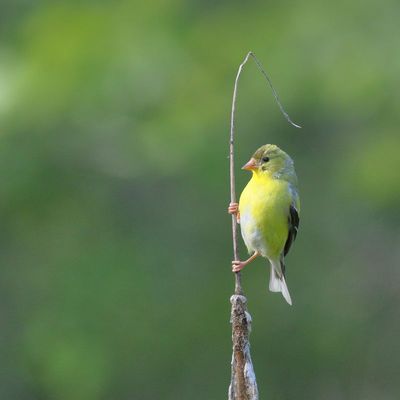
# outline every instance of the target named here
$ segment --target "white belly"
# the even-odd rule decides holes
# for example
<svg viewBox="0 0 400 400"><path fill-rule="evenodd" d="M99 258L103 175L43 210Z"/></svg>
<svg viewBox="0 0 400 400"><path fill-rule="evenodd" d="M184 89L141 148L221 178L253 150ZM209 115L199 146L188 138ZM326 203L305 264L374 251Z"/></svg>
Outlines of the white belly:
<svg viewBox="0 0 400 400"><path fill-rule="evenodd" d="M265 239L262 234L260 229L258 228L250 211L251 210L242 210L240 217L241 233L249 253L259 252L262 256L267 257L267 248Z"/></svg>

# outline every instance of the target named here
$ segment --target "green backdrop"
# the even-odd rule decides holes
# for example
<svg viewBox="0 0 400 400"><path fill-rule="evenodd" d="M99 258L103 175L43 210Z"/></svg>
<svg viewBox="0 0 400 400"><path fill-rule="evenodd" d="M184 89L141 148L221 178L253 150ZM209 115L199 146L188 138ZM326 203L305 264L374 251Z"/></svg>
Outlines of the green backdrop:
<svg viewBox="0 0 400 400"><path fill-rule="evenodd" d="M288 282L295 306L289 308L280 296L269 293L267 263L260 259L243 272L243 284L253 318L252 353L261 399L335 399L394 400L400 397L399 304L400 255L399 114L399 2L378 0L218 2L200 1L46 1L2 0L0 7L0 361L0 398L5 400L226 399L231 355L229 313L234 281L230 268L232 257L230 219L225 210L229 201L228 152L229 121L233 84L238 65L249 50L253 50L267 68L290 116L304 128L296 131L283 119L265 82L253 63L248 63L240 82L237 118L237 162L239 168L259 145L275 142L293 156L300 182L302 211L299 236L287 260ZM241 190L250 176L237 168L237 191Z"/></svg>

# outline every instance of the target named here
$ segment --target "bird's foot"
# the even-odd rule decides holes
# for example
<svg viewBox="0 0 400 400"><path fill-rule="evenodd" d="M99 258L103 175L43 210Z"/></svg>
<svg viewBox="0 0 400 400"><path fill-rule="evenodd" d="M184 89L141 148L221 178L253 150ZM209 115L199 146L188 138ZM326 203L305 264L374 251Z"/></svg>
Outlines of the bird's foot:
<svg viewBox="0 0 400 400"><path fill-rule="evenodd" d="M260 254L258 251L255 251L253 255L245 261L235 260L232 261L232 271L234 272L238 272L242 270L246 265L250 263L256 258L261 255Z"/></svg>
<svg viewBox="0 0 400 400"><path fill-rule="evenodd" d="M238 210L239 204L237 203L230 203L228 207L228 213L233 215L237 215L239 211Z"/></svg>
<svg viewBox="0 0 400 400"><path fill-rule="evenodd" d="M249 263L245 261L245 262L237 260L233 260L235 261L232 261L232 272L238 272L242 270L242 269Z"/></svg>

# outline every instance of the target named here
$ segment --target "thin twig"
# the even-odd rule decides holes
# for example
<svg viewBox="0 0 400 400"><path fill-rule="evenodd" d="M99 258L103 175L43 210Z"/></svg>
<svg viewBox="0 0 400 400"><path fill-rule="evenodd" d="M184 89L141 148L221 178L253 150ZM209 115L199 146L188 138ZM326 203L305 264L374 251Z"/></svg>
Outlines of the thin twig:
<svg viewBox="0 0 400 400"><path fill-rule="evenodd" d="M229 388L229 400L258 400L258 389L250 353L250 345L249 336L251 329L251 317L247 310L247 300L243 293L241 282L241 276L240 272L235 272L235 293L231 298L231 302L232 306L231 311L232 335L233 347L231 381ZM238 82L243 68L251 56L253 58L258 68L266 79L271 89L280 110L288 122L298 129L300 125L295 124L284 109L268 75L257 57L251 52L249 52L239 67L235 81L232 103L230 135L229 147L230 169L230 187L231 203L236 203L235 179L234 166L234 128L236 103ZM237 240L237 223L236 216L232 214L232 232L234 260L239 260Z"/></svg>
<svg viewBox="0 0 400 400"><path fill-rule="evenodd" d="M280 110L288 122L292 125L297 128L301 128L301 126L293 122L286 111L285 110L282 105L279 97L278 94L275 89L269 76L258 59L253 52L249 52L243 64L247 62L248 57L251 56L254 60L257 66L266 79L272 91L274 97L278 105Z"/></svg>

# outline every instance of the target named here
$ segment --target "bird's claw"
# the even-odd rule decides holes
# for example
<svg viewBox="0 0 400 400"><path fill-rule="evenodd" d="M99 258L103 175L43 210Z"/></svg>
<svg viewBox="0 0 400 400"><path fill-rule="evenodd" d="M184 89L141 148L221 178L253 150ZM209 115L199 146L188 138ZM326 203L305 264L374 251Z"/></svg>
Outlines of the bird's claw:
<svg viewBox="0 0 400 400"><path fill-rule="evenodd" d="M238 210L239 204L237 203L230 203L228 207L228 213L231 214L236 215L238 214Z"/></svg>
<svg viewBox="0 0 400 400"><path fill-rule="evenodd" d="M232 263L232 272L238 272L242 270L247 264L246 262L241 261L237 260L233 260Z"/></svg>

